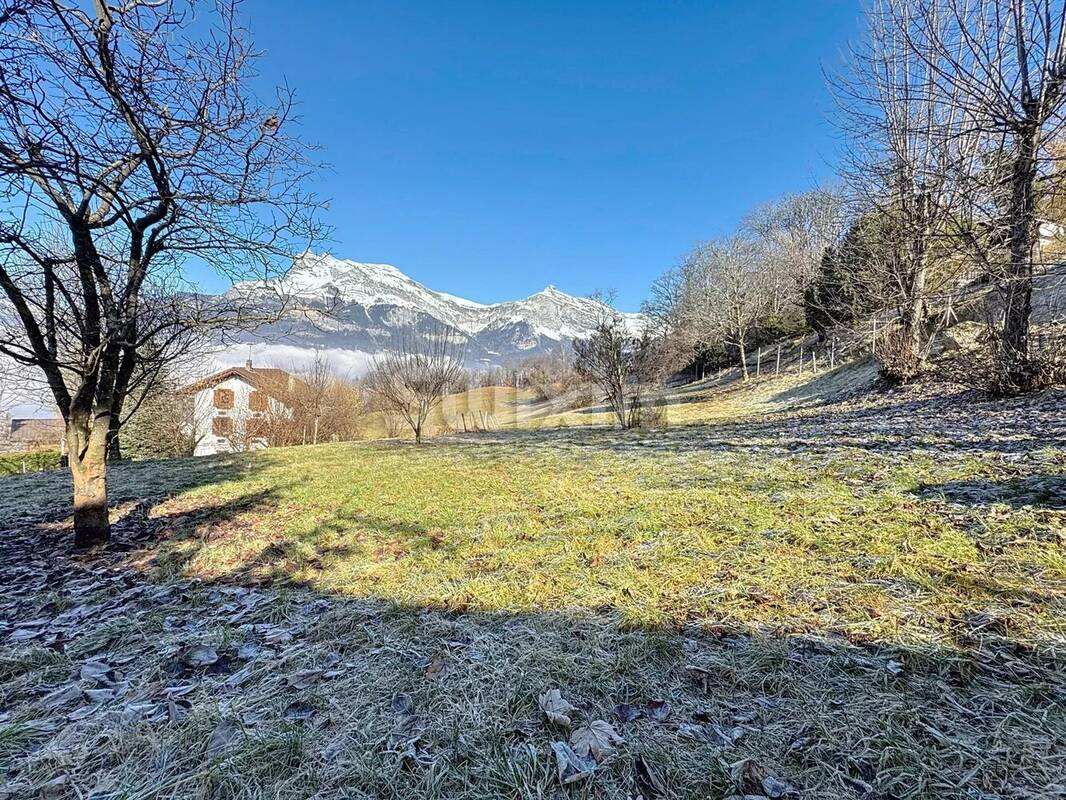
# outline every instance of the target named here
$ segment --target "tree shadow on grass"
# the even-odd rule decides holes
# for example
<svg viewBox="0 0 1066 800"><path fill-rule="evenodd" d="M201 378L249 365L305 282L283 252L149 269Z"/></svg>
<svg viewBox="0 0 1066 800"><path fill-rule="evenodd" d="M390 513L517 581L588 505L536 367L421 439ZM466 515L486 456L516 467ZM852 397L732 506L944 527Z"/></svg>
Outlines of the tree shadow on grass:
<svg viewBox="0 0 1066 800"><path fill-rule="evenodd" d="M167 460L124 462L108 465L108 494L114 527L121 532L125 518L131 523L147 519L156 505L178 494L200 488L250 478L263 467L262 459L245 455L222 455L208 457ZM61 522L70 518L71 478L66 469L0 478L0 531L11 528Z"/></svg>
<svg viewBox="0 0 1066 800"><path fill-rule="evenodd" d="M315 589L316 580L295 578L297 574L309 572L314 576L335 563L372 562L396 562L399 568L402 560L431 551L448 551L457 545L444 541L439 530L415 523L399 521L364 513L338 511L309 530L291 535L279 530L275 537L265 539L262 535L248 536L240 524L228 525L229 521L239 522L243 515L268 511L284 491L273 490L243 497L237 506L227 505L223 511L227 522L215 526L210 536L202 536L193 531L184 535L158 537L160 559L166 561L171 569L184 570L205 547L212 548L228 537L236 544L243 540L248 548L239 562L228 572L225 579L261 585L286 585ZM203 521L211 526L210 516Z"/></svg>
<svg viewBox="0 0 1066 800"><path fill-rule="evenodd" d="M1066 474L1036 474L1007 480L976 479L955 481L939 484L923 486L914 492L916 496L928 500L935 500L978 508L984 508L999 504L1011 506L1016 509L1029 508L1056 511L1066 511Z"/></svg>
<svg viewBox="0 0 1066 800"><path fill-rule="evenodd" d="M1024 455L1045 447L1066 447L1066 392L1048 392L1041 396L1007 401L986 400L961 391L943 398L895 399L891 394L857 406L812 407L801 412L774 412L752 420L672 425L656 430L621 431L603 427L577 427L498 431L451 438L449 442L496 443L577 451L604 450L619 452L682 452L768 450L822 453L854 448L891 454L919 451Z"/></svg>
<svg viewBox="0 0 1066 800"><path fill-rule="evenodd" d="M1005 613L955 620L942 640L919 644L879 639L860 646L828 631L832 612L822 627L797 634L784 613L773 628L725 629L711 612L684 625L624 625L620 608L543 607L525 612L451 601L442 581L439 603L409 604L325 593L291 579L299 565L364 557L368 541L386 543L380 556L399 571L419 568L416 557L438 547L428 526L340 508L302 537L287 538L282 517L273 522L280 542L249 536L251 526L286 500L286 486L273 487L188 507L159 505L177 492L245 478L260 466L254 457L120 466L112 483L116 503L136 503L116 524L116 544L97 568L91 556L71 558L45 522L25 524L1 541L0 636L43 629L82 604L93 608L69 635L38 647L18 643L2 663L25 676L5 682L4 703L18 721L52 718L65 733L39 743L54 761L13 750L11 773L42 781L62 773L84 790L114 777L118 793L136 796L182 776L169 752L189 753L194 772L220 718L237 717L233 756L210 767L220 795L335 796L338 787L357 786L369 796L483 798L559 795L552 744L567 741L572 731L546 723L537 698L553 687L576 706L573 726L607 719L625 740L572 793L589 797L634 797L649 769L666 785L661 797L765 796L764 775L777 776L805 797L1053 797L1061 794L1066 718L1061 639L1015 637L1009 616L1013 603L1028 602L1055 611L1055 595L1010 593L1010 575L977 575L968 587L982 609L1004 601ZM628 436L582 430L544 439L552 447L735 449L773 446L809 450L866 445L880 410L791 425L784 419ZM41 697L92 659L110 660L139 693L167 708L169 689L185 690L161 724L126 725L122 757L109 757L106 718L128 712L122 700L75 721L40 706ZM165 672L180 647L209 643L252 675L234 686L200 670L177 685ZM222 537L245 549L225 570L202 584L189 562ZM891 449L910 449L929 429L935 406L905 427L906 410L890 411ZM1061 430L1061 422L1035 434L1020 422L987 447L1017 454ZM241 754L241 742L290 742L297 730L299 767L286 771L283 750ZM12 484L40 504L68 487L31 481ZM239 643L275 651L244 663L236 658ZM65 756L72 741L94 742L93 757ZM915 615L936 614L924 597L907 588ZM401 694L412 702L414 722L393 711ZM417 722L417 731L396 743L396 735ZM839 434L841 421L858 444ZM344 541L357 530L367 541Z"/></svg>
<svg viewBox="0 0 1066 800"><path fill-rule="evenodd" d="M608 721L623 740L574 791L576 797L627 797L714 797L764 793L766 775L789 784L788 796L839 799L861 797L1051 797L1066 765L1061 641L1017 641L985 619L959 625L959 645L873 642L860 646L816 630L800 635L779 630L727 628L706 617L683 626L622 624L620 614L579 608L497 612L334 595L283 581L289 555L257 540L230 570L205 582L187 580L182 562L172 562L177 582L157 584L151 559L169 544L200 543L231 535L239 543L244 518L277 509L276 491L257 491L187 511L152 516L131 513L116 525L120 541L145 526L154 538L143 540L143 552L104 552L74 559L52 539L35 537L29 525L0 540L5 595L0 599L0 646L5 647L5 709L19 719L57 718L56 737L9 750L7 775L48 781L60 770L77 788L110 783L123 796L200 769L200 754L222 719L237 719L225 757L211 763L213 785L260 796L334 796L337 786L357 786L374 796L479 799L559 795L552 743L568 740L573 730L546 721L538 698L553 687L572 705L573 729L598 719ZM109 663L131 684L141 705L164 708L163 722L123 723L123 758L108 758L109 718L131 713L123 698L103 700L101 711L67 720L68 709L46 710L40 698L88 661ZM363 514L341 512L320 524L322 547L352 526L415 547L432 547L432 530ZM165 672L185 645L215 646L222 657L216 671L193 669L178 682ZM265 741L289 742L294 729L299 737L299 768L285 768L286 759L250 756ZM39 656L35 637L11 644L9 632L49 635L52 623L67 633L57 641L62 656ZM91 757L58 758L79 741L94 743ZM94 604L70 631L57 622L87 603ZM248 586L253 571L285 584L281 587ZM187 765L162 757L169 752L191 753ZM47 744L54 760L33 759L33 752ZM648 792L649 771L664 789ZM237 656L243 644L255 655Z"/></svg>
<svg viewBox="0 0 1066 800"><path fill-rule="evenodd" d="M196 673L179 687L190 715L177 705L164 724L127 727L124 757L45 760L14 754L11 772L49 780L60 767L78 787L91 787L113 776L121 790L141 779L147 788L176 778L166 752L194 752L192 771L221 716L254 712L231 745L299 732L299 770L263 769L285 759L238 757L213 765L213 779L240 795L333 796L338 786L358 786L373 796L483 798L559 795L552 744L568 740L572 731L545 722L537 697L555 687L575 706L574 728L596 719L609 720L625 740L573 793L591 797L634 797L648 768L666 785L662 798L764 794L764 773L788 781L797 797L1057 797L1066 761L1062 640L1012 638L1010 621L986 615L955 621L952 635L925 645L879 639L861 646L820 629L795 634L784 617L774 629L725 629L711 613L686 625L624 625L619 608L545 608L527 613L446 601L419 605L329 594L291 580L297 562L362 557L364 543L342 540L352 529L395 544L395 570L416 569L402 557L435 549L434 531L423 525L340 509L304 537L274 542L245 536L259 514L272 514L286 495L284 485L174 511L158 503L177 492L244 477L259 467L240 458L179 464L132 465L125 488L115 485L118 502L141 501L116 523L116 547L99 554L104 565L67 553L45 522L25 524L0 540L3 592L0 639L13 632L42 630L80 603L98 604L67 640L59 639L60 657L17 648L5 663L27 675L3 695L18 720L52 715L66 733L55 738L55 754L75 739L107 746L99 713L68 722L64 712L41 712L40 697L91 659L111 659L145 696L167 699L166 665L180 646L210 642L235 660L239 642L275 651L248 662L253 676L233 687L221 684L231 676ZM224 571L201 584L188 566L203 547L225 537L246 550ZM411 721L394 711L399 694L411 699L418 733L395 740ZM983 599L1007 596L993 575L975 587ZM294 675L313 684L304 690L285 682ZM1054 604L1050 595L1007 598ZM915 614L931 613L922 597L915 597ZM141 609L138 596L165 598ZM179 578L174 584L156 585L159 576ZM35 658L54 671L34 672ZM248 587L265 579L278 588ZM286 717L293 706L308 719Z"/></svg>

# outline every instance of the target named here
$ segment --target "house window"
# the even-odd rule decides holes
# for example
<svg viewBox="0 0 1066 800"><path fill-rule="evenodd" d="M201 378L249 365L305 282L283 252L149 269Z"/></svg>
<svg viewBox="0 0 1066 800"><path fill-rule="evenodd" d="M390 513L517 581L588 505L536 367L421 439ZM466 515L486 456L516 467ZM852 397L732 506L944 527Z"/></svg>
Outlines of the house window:
<svg viewBox="0 0 1066 800"><path fill-rule="evenodd" d="M217 416L213 418L212 425L213 432L215 436L228 436L232 434L233 428L233 418Z"/></svg>
<svg viewBox="0 0 1066 800"><path fill-rule="evenodd" d="M219 388L214 390L213 397L215 409L232 409L234 405L234 392L229 389L223 389Z"/></svg>
<svg viewBox="0 0 1066 800"><path fill-rule="evenodd" d="M249 407L252 412L265 412L267 409L267 395L260 391L256 390L249 393Z"/></svg>

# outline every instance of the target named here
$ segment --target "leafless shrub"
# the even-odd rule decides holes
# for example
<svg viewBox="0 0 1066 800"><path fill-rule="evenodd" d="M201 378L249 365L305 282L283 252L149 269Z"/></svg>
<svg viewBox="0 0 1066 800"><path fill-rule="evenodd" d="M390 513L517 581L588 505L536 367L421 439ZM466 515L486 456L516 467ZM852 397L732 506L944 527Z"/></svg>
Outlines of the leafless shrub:
<svg viewBox="0 0 1066 800"><path fill-rule="evenodd" d="M921 351L916 349L914 335L898 326L895 326L881 334L878 340L876 354L880 375L891 383L904 384L913 382L927 371L928 364Z"/></svg>
<svg viewBox="0 0 1066 800"><path fill-rule="evenodd" d="M592 383L601 391L619 426L624 429L633 428L640 424L645 393L651 378L652 338L646 333L638 337L628 327L623 317L605 302L603 316L590 337L574 341L574 368L577 373Z"/></svg>
<svg viewBox="0 0 1066 800"><path fill-rule="evenodd" d="M586 381L574 368L573 362L564 349L561 347L551 352L529 358L520 363L516 371L525 387L529 388L540 401L552 400L574 392L587 385Z"/></svg>
<svg viewBox="0 0 1066 800"><path fill-rule="evenodd" d="M648 430L665 428L668 424L667 405L662 398L645 396L641 400L641 404L637 414L635 427Z"/></svg>
<svg viewBox="0 0 1066 800"><path fill-rule="evenodd" d="M1033 336L1034 341L1030 346L1026 370L1021 373L1011 367L1012 359L1001 351L1003 344L994 325L989 325L983 346L961 352L941 365L940 372L946 379L964 386L982 391L994 397L1008 397L1049 388L1066 386L1066 327L1056 325Z"/></svg>

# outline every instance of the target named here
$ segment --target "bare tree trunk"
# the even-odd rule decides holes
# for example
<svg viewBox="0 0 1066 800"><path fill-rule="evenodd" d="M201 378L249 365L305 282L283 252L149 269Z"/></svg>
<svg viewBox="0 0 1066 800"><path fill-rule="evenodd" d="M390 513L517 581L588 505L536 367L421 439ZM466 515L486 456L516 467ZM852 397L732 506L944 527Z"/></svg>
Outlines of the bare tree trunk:
<svg viewBox="0 0 1066 800"><path fill-rule="evenodd" d="M123 419L122 415L126 402L137 359L135 352L128 348L124 348L118 361L115 381L114 398L112 403L107 445L107 458L109 462L122 460L122 453L120 435ZM131 324L126 335L129 340L133 340L136 336L135 327Z"/></svg>
<svg viewBox="0 0 1066 800"><path fill-rule="evenodd" d="M749 377L748 367L746 361L746 350L743 336L739 336L737 341L742 370L742 377L743 381L747 381Z"/></svg>
<svg viewBox="0 0 1066 800"><path fill-rule="evenodd" d="M1028 345L1032 287L1032 253L1034 241L1036 161L1034 133L1019 136L1018 149L1013 163L1009 237L1010 261L1006 276L1001 286L1004 302L1003 344L1009 372L1018 374L1026 369L1028 356Z"/></svg>
<svg viewBox="0 0 1066 800"><path fill-rule="evenodd" d="M915 364L920 361L923 347L923 338L922 334L925 324L925 301L921 294L916 294L911 300L903 316L903 325L904 329L907 355L910 364Z"/></svg>
<svg viewBox="0 0 1066 800"><path fill-rule="evenodd" d="M73 487L74 548L86 548L107 542L110 538L110 525L108 515L106 469L109 424L107 420L80 420L73 418L67 423L66 436Z"/></svg>
<svg viewBox="0 0 1066 800"><path fill-rule="evenodd" d="M119 461L122 459L122 453L120 439L120 419L118 414L112 414L109 426L106 456L108 462Z"/></svg>
<svg viewBox="0 0 1066 800"><path fill-rule="evenodd" d="M926 298L927 264L926 249L929 233L926 228L919 237L915 245L918 252L914 254L914 263L907 283L906 302L901 315L901 363L897 366L900 372L899 379L908 380L920 370L923 361L924 335L926 324Z"/></svg>

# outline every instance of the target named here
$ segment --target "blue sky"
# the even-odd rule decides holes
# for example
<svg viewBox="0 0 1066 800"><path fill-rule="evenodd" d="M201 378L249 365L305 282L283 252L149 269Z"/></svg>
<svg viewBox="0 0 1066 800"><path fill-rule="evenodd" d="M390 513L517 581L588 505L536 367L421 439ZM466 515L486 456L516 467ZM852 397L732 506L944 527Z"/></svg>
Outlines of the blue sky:
<svg viewBox="0 0 1066 800"><path fill-rule="evenodd" d="M332 202L326 218L335 230L329 249L340 257L392 263L429 287L488 303L528 295L551 283L575 295L615 287L621 307L637 309L652 280L697 241L730 231L749 207L830 176L833 141L822 66L833 66L858 25L858 0L648 2L465 2L370 2L253 0L243 7L257 45L266 51L259 70L266 81L285 80L298 91L304 136L320 145L329 167L316 188Z"/></svg>

